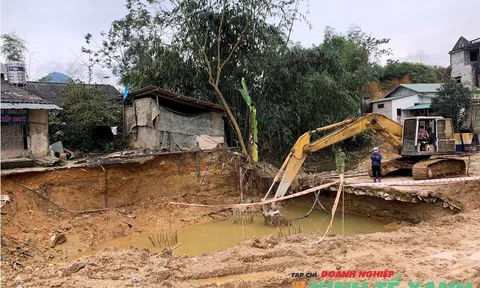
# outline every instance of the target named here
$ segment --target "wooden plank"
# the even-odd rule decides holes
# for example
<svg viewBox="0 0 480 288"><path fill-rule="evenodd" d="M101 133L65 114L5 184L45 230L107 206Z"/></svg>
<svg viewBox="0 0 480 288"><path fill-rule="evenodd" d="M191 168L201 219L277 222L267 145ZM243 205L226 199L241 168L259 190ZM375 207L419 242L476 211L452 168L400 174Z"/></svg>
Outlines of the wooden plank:
<svg viewBox="0 0 480 288"><path fill-rule="evenodd" d="M0 165L2 170L5 169L23 168L28 167L33 167L34 165L34 160L29 158L14 158L12 159L2 159Z"/></svg>
<svg viewBox="0 0 480 288"><path fill-rule="evenodd" d="M52 166L60 160L56 157L50 156L44 156L46 157L42 157L35 160L35 163L40 166Z"/></svg>

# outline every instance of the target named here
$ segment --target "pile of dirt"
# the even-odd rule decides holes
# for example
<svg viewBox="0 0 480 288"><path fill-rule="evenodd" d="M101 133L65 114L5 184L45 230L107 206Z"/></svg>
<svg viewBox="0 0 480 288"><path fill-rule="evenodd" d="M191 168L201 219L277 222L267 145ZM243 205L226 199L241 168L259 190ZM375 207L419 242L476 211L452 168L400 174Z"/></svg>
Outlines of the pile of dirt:
<svg viewBox="0 0 480 288"><path fill-rule="evenodd" d="M168 256L137 249L107 249L93 256L86 257L70 263L48 264L36 268L23 267L16 271L9 263L2 262L2 284L11 287L21 284L25 287L126 287L130 286L155 287L210 287L220 282L220 287L292 287L292 273L307 272L317 272L320 277L322 271L383 271L387 269L401 275L401 281L441 281L480 282L480 254L478 250L480 239L477 232L480 228L480 211L476 210L466 214L460 214L422 223L414 227L405 227L393 233L378 233L345 237L337 236L330 236L320 243L315 243L320 235L310 234L293 235L286 238L269 237L245 241L232 248L212 254L205 254L198 257ZM340 277L337 281L380 281L377 279L356 277L346 280ZM330 278L316 278L309 281L336 281Z"/></svg>

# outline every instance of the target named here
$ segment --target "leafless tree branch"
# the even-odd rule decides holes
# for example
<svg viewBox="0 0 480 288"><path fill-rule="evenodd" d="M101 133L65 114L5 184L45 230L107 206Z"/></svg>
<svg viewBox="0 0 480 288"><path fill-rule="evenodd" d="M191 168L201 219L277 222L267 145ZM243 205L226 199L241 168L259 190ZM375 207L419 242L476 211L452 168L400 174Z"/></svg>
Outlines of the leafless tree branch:
<svg viewBox="0 0 480 288"><path fill-rule="evenodd" d="M184 17L191 32L191 35L194 40L194 41L201 51L204 57L204 59L209 77L209 83L214 83L214 81L212 73L212 69L210 63L210 62L206 53L206 46L201 46L194 32L191 24L185 12L181 6L179 4L179 8Z"/></svg>
<svg viewBox="0 0 480 288"><path fill-rule="evenodd" d="M249 27L250 24L252 20L251 21L251 17L247 22L247 23L241 33L237 41L234 46L230 52L228 57L227 58L222 64L220 68L221 71L225 65L230 59L241 41L242 40L245 33Z"/></svg>

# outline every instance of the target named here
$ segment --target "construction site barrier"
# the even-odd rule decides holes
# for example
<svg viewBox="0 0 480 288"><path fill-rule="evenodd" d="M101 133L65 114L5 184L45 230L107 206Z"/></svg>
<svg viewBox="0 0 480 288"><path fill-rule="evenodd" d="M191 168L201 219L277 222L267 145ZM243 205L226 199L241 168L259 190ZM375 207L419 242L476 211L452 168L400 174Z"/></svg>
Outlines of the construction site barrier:
<svg viewBox="0 0 480 288"><path fill-rule="evenodd" d="M215 205L201 204L189 203L173 202L169 202L169 204L175 205L196 207L217 208L236 208L258 206L283 201L294 198L302 196L340 183L340 181L335 181L318 186L293 194L286 196L261 202L248 203L236 204ZM366 183L360 183L344 185L350 187L364 187L368 186L372 187L391 186L401 186L435 184L441 184L458 182L473 181L480 181L480 176L473 177L448 178L442 179L421 180L413 181L396 181L388 182Z"/></svg>
<svg viewBox="0 0 480 288"><path fill-rule="evenodd" d="M360 183L345 185L350 187L381 186L407 186L411 185L434 184L441 184L457 182L472 181L476 181L480 180L480 176L476 176L474 177L465 177L455 178L433 179L427 180L405 181L394 181L390 182L364 183Z"/></svg>
<svg viewBox="0 0 480 288"><path fill-rule="evenodd" d="M290 199L308 194L340 183L340 181L336 181L328 183L322 185L311 188L297 193L282 197L261 202L247 203L238 204L218 205L198 204L190 203L170 202L168 203L174 205L189 206L197 207L220 208L237 208L246 207L259 206L263 205L282 201Z"/></svg>

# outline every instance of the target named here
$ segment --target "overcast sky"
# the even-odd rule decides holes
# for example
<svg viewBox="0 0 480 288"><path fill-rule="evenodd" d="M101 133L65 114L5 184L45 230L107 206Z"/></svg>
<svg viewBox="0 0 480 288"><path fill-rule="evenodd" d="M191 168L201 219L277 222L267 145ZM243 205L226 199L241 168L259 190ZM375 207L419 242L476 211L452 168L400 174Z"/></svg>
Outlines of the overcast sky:
<svg viewBox="0 0 480 288"><path fill-rule="evenodd" d="M308 18L312 25L312 29L302 23L295 25L291 39L306 46L320 43L323 38L323 32L327 24L339 32L344 32L354 23L360 25L364 31L377 38L391 38L390 46L395 54L391 58L402 60L421 59L430 64L449 66L449 57L448 52L461 35L470 40L480 36L479 0L406 0L399 2L380 0L310 0ZM90 31L96 37L101 30L108 31L111 22L124 16L126 12L123 0L1 0L1 33L7 33L13 30L27 41L32 52L27 62L31 80L36 80L51 72L74 73L73 64L76 60L75 54L80 55L80 48L84 43L84 35ZM109 72L106 71L97 75L96 79L105 83L115 84L115 79L100 80Z"/></svg>

